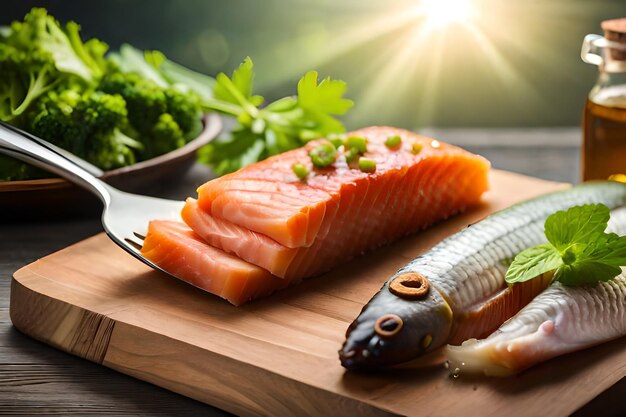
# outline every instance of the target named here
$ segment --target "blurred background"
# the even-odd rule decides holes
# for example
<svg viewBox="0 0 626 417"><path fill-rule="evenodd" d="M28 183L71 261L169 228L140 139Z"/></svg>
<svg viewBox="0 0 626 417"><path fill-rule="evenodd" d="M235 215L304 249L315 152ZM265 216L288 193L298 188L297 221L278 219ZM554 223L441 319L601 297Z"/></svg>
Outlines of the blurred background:
<svg viewBox="0 0 626 417"><path fill-rule="evenodd" d="M294 93L297 80L306 70L317 69L322 74L345 80L349 86L348 96L356 101L356 106L345 119L348 129L373 124L390 124L411 129L469 127L542 127L579 125L585 97L595 81L597 69L580 61L580 47L585 33L599 33L602 19L626 16L626 2L621 0L262 0L211 1L207 0L73 0L39 1L22 0L3 2L2 25L21 18L33 6L44 6L61 21L75 20L82 25L84 38L95 36L108 42L113 49L126 41L141 49L160 49L170 58L196 70L213 75L221 71L231 72L246 55L255 61L257 91L270 99Z"/></svg>

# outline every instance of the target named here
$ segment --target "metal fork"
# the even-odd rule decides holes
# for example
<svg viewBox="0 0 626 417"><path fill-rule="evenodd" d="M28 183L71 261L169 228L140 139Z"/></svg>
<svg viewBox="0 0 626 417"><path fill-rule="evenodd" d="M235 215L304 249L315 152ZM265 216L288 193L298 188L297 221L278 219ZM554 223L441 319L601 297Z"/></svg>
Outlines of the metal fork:
<svg viewBox="0 0 626 417"><path fill-rule="evenodd" d="M180 220L180 213L184 202L139 195L121 191L107 184L94 176L103 173L100 169L77 157L43 140L0 121L0 152L54 173L79 186L97 195L103 203L102 224L108 236L118 245L136 258L153 268L167 272L143 256L140 251L149 221L155 219L167 219Z"/></svg>

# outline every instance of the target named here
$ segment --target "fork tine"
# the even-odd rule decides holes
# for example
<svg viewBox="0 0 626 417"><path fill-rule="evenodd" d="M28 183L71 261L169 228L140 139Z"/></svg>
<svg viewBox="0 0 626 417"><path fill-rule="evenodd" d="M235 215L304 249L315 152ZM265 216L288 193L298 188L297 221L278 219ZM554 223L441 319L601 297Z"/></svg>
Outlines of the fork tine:
<svg viewBox="0 0 626 417"><path fill-rule="evenodd" d="M146 236L134 231L133 234L136 237L142 240L145 240Z"/></svg>
<svg viewBox="0 0 626 417"><path fill-rule="evenodd" d="M133 240L129 238L125 238L124 240L136 249L139 250L141 250L143 245L138 243Z"/></svg>

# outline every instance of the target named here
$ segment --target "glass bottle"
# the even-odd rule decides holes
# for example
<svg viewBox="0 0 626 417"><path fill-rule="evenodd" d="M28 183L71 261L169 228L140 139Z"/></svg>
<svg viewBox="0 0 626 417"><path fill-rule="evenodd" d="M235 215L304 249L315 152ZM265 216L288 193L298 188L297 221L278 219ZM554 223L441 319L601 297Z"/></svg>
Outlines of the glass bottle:
<svg viewBox="0 0 626 417"><path fill-rule="evenodd" d="M583 61L598 66L599 74L597 82L590 92L586 101L583 118L582 177L583 181L594 179L606 179L613 175L626 174L626 18L603 21L602 26L604 36L591 34L585 37L581 53Z"/></svg>

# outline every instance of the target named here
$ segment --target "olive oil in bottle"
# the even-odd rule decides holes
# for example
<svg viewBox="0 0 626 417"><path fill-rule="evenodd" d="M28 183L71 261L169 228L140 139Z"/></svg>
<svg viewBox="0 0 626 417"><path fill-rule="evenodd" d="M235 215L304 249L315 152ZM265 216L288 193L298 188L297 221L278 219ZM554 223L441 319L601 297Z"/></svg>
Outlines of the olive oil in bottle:
<svg viewBox="0 0 626 417"><path fill-rule="evenodd" d="M606 179L615 174L626 174L626 85L624 91L621 102L600 103L587 99L583 121L583 148L582 152L583 180L598 179Z"/></svg>
<svg viewBox="0 0 626 417"><path fill-rule="evenodd" d="M589 94L585 107L583 117L582 177L584 181L594 179L606 179L615 174L626 174L626 19L617 19L601 22L606 36L588 35L585 39L581 55L584 61L593 64L598 65L599 73L598 81Z"/></svg>

